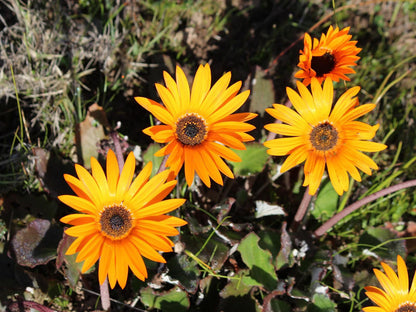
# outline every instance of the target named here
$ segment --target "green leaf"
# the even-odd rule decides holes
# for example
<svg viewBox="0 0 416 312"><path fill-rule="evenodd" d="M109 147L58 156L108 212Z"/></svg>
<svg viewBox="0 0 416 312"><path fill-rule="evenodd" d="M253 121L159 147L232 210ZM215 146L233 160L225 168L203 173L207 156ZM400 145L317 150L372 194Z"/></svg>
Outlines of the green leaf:
<svg viewBox="0 0 416 312"><path fill-rule="evenodd" d="M240 270L235 276L236 278L240 277L242 279L230 279L226 286L221 290L220 295L222 298L226 298L232 296L236 297L239 296L243 296L249 293L250 289L251 291L252 286L261 286L249 277L249 270L245 269L246 270ZM251 285L253 284L249 282L252 281L257 284L253 285ZM248 281L247 285L245 282L247 282Z"/></svg>
<svg viewBox="0 0 416 312"><path fill-rule="evenodd" d="M143 154L143 160L146 165L148 162L152 162L152 171L151 176L154 176L158 171L163 160L163 157L158 157L153 155L162 148L161 147L160 145L156 143L151 143Z"/></svg>
<svg viewBox="0 0 416 312"><path fill-rule="evenodd" d="M259 246L263 249L270 251L274 259L277 256L280 250L280 237L277 231L276 232L271 230L266 230L258 233L259 237L260 237Z"/></svg>
<svg viewBox="0 0 416 312"><path fill-rule="evenodd" d="M309 305L307 311L314 312L331 312L335 311L336 305L333 301L330 300L327 296L320 294L315 294L312 299L313 303Z"/></svg>
<svg viewBox="0 0 416 312"><path fill-rule="evenodd" d="M287 302L273 298L270 303L271 309L271 311L276 312L284 312L291 311L291 307L290 306Z"/></svg>
<svg viewBox="0 0 416 312"><path fill-rule="evenodd" d="M370 255L373 253L384 259L389 259L395 261L398 254L404 257L406 254L406 245L404 240L395 240L398 236L388 229L380 227L376 228L368 228L367 231L362 234L359 240L360 248L363 253Z"/></svg>
<svg viewBox="0 0 416 312"><path fill-rule="evenodd" d="M141 298L142 303L150 309L154 308L166 312L184 312L189 310L190 304L187 294L178 287L172 288L171 290L164 292L155 292L149 287L144 289L140 292Z"/></svg>
<svg viewBox="0 0 416 312"><path fill-rule="evenodd" d="M167 266L169 270L168 275L175 280L179 281L180 285L189 293L195 293L198 287L199 276L199 272L197 263L184 254L180 254L170 258L168 262L167 261Z"/></svg>
<svg viewBox="0 0 416 312"><path fill-rule="evenodd" d="M68 235L64 234L58 246L57 251L56 265L57 269L59 269L63 271L65 277L68 281L71 287L71 288L75 289L81 274L81 270L82 268L83 262L76 262L76 258L78 254L67 255L65 254L70 245L75 241L75 237L71 237ZM88 273L93 271L96 268L93 265L88 271ZM63 266L64 261L65 265Z"/></svg>
<svg viewBox="0 0 416 312"><path fill-rule="evenodd" d="M252 175L258 173L262 171L266 163L268 158L267 149L263 144L257 143L250 143L246 145L246 150L234 150L236 153L242 160L241 162L234 162L233 165L235 174L241 176L247 176Z"/></svg>
<svg viewBox="0 0 416 312"><path fill-rule="evenodd" d="M263 114L265 113L265 109L269 107L275 102L275 98L273 82L269 77L266 77L266 74L258 65L256 68L255 79L253 82L252 92L251 99L250 110Z"/></svg>
<svg viewBox="0 0 416 312"><path fill-rule="evenodd" d="M239 312L259 312L261 311L261 307L259 306L258 302L249 295L244 295L246 296L240 296L236 297L232 296L222 299L220 302L219 308L213 311Z"/></svg>
<svg viewBox="0 0 416 312"><path fill-rule="evenodd" d="M215 235L210 238L208 233L205 233L201 235L186 235L182 236L181 241L185 244L186 248L198 257L201 261L210 266L213 271L219 271L222 267L228 258L229 254L229 247Z"/></svg>
<svg viewBox="0 0 416 312"><path fill-rule="evenodd" d="M289 266L289 267L293 266L294 262L293 256L292 253L292 244L291 239L286 229L286 223L285 221L282 225L281 229L280 244L281 248L277 256L275 261L275 265L277 270L281 269L283 267Z"/></svg>
<svg viewBox="0 0 416 312"><path fill-rule="evenodd" d="M339 197L329 180L323 186L319 192L317 197L315 203L314 207L311 213L315 218L321 221L326 221L335 214L337 210Z"/></svg>
<svg viewBox="0 0 416 312"><path fill-rule="evenodd" d="M267 289L272 290L276 288L277 284L277 278L274 267L272 263L272 256L271 252L262 249L258 244L260 239L255 233L251 232L244 238L243 238L238 247L238 249L245 264L249 267L250 271L250 277L256 281L262 284Z"/></svg>

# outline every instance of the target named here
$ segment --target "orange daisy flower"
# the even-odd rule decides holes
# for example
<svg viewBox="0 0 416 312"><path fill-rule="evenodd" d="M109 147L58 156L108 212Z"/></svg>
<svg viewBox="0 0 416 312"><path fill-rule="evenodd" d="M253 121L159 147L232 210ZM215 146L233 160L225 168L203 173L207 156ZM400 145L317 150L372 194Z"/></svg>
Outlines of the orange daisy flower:
<svg viewBox="0 0 416 312"><path fill-rule="evenodd" d="M298 65L301 69L295 75L296 78L301 78L306 86L309 85L312 77L316 77L320 83L328 77L337 82L341 79L351 81L345 74L356 73L350 66L355 66L360 57L356 55L362 50L356 47L357 41L349 41L353 37L348 34L350 27L347 27L339 31L338 27L334 29L330 26L326 35L322 33L320 40L314 38L312 43L310 35L306 33L304 37L304 49L300 51L299 61Z"/></svg>
<svg viewBox="0 0 416 312"><path fill-rule="evenodd" d="M416 275L415 273L409 292L409 278L406 264L400 255L397 256L397 264L398 276L390 266L382 262L381 264L386 274L375 268L374 272L383 289L377 288L379 287L369 286L365 287L366 295L378 306L364 307L363 312L383 312L416 311Z"/></svg>
<svg viewBox="0 0 416 312"><path fill-rule="evenodd" d="M240 157L228 147L240 150L246 149L242 142L252 141L253 137L245 132L255 129L254 125L244 123L258 115L251 113L233 113L240 108L249 96L249 89L237 95L242 85L241 81L237 82L230 86L231 72L225 73L211 88L211 68L207 65L198 67L191 90L190 89L184 73L180 67L176 67L176 82L167 72L163 73L166 87L156 83L157 91L164 105L143 97L135 97L136 101L164 124L146 128L143 132L159 143L168 143L162 149L155 153L156 156L169 155L166 163L177 175L184 164L186 181L189 186L193 183L195 171L206 186L210 187L211 183L210 178L220 185L224 184L220 172L231 178L235 177L222 158L236 162L241 161Z"/></svg>
<svg viewBox="0 0 416 312"><path fill-rule="evenodd" d="M154 261L165 263L164 259L157 251L168 252L172 251L173 242L166 236L173 236L179 233L175 227L182 226L188 222L165 214L184 204L185 199L171 199L163 200L176 185L176 180L169 180L172 176L170 171L166 170L149 179L153 165L149 162L132 182L135 169L135 159L133 153L129 154L121 174L115 154L110 150L107 156L107 176L95 158L91 157L92 175L80 165L75 165L78 178L65 174L64 178L77 196L69 195L62 195L58 197L65 204L81 213L64 216L60 221L74 226L65 230L66 234L77 238L66 251L68 255L78 253L76 262L84 261L82 268L84 274L98 259L100 260L98 274L101 285L108 275L110 287L114 288L117 281L121 288L125 287L128 275L128 267L141 280L147 279L147 271L142 256Z"/></svg>
<svg viewBox="0 0 416 312"><path fill-rule="evenodd" d="M291 88L287 88L287 95L297 112L281 104L273 104L274 108L265 109L270 115L286 124L277 123L265 125L266 130L290 137L280 138L267 141L263 144L269 148L267 152L271 155L281 156L289 155L279 171L284 172L305 161L304 171L305 177L304 186L309 185L309 194L314 195L319 187L326 165L331 182L336 192L340 195L349 188L348 172L356 181L362 181L357 168L371 175L371 169L379 169L373 160L361 152L374 152L384 150L387 145L367 141L374 137L379 125L373 126L354 120L376 108L374 104L367 104L358 106L358 100L356 96L361 87L354 87L346 91L338 100L332 109L333 95L333 84L331 79L327 77L322 88L317 78L311 78L311 93L303 83L297 82L299 94Z"/></svg>

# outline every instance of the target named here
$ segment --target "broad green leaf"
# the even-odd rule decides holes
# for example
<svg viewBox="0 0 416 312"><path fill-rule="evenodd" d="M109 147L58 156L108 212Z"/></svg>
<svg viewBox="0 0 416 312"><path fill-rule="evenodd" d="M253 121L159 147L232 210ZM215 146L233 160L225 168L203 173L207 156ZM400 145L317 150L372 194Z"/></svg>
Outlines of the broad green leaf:
<svg viewBox="0 0 416 312"><path fill-rule="evenodd" d="M242 160L241 162L234 162L233 165L235 174L241 176L249 176L258 173L262 171L268 159L267 148L263 145L259 143L250 143L246 145L246 150L234 150L236 153Z"/></svg>
<svg viewBox="0 0 416 312"><path fill-rule="evenodd" d="M255 233L251 232L244 238L243 238L238 247L238 251L240 252L242 259L247 266L250 270L250 277L256 281L262 284L267 289L272 290L276 288L277 284L277 278L276 274L275 269L272 263L272 254L268 251L261 248L258 243L260 239Z"/></svg>
<svg viewBox="0 0 416 312"><path fill-rule="evenodd" d="M315 294L312 299L313 303L309 305L307 311L316 312L332 312L336 310L336 304L332 301L326 296L322 294Z"/></svg>
<svg viewBox="0 0 416 312"><path fill-rule="evenodd" d="M246 294L248 295L235 297L233 296L228 297L221 300L218 309L214 310L210 310L212 311L241 312L258 312L262 311L262 310L257 301L248 294Z"/></svg>
<svg viewBox="0 0 416 312"><path fill-rule="evenodd" d="M263 249L270 251L274 259L278 255L281 246L279 233L271 230L266 230L258 233L259 237L260 237L259 246Z"/></svg>
<svg viewBox="0 0 416 312"><path fill-rule="evenodd" d="M323 222L327 220L334 215L337 210L339 197L329 180L323 186L319 192L316 199L314 207L311 213L317 220Z"/></svg>
<svg viewBox="0 0 416 312"><path fill-rule="evenodd" d="M264 70L263 71L258 65L256 68L255 78L253 81L252 93L251 98L250 111L257 112L264 115L265 113L265 109L271 106L275 101L275 96L274 91L273 80L269 77L268 77Z"/></svg>
<svg viewBox="0 0 416 312"><path fill-rule="evenodd" d="M405 241L403 240L396 241L397 235L388 229L381 227L376 228L368 228L361 236L359 240L360 250L365 254L369 256L373 254L377 255L383 259L389 259L395 261L398 254L404 257L406 254L406 250Z"/></svg>
<svg viewBox="0 0 416 312"><path fill-rule="evenodd" d="M167 264L167 268L169 269L168 274L172 279L179 281L180 285L189 293L195 293L198 287L199 276L199 272L197 263L188 257L184 254L180 254L170 258Z"/></svg>
<svg viewBox="0 0 416 312"><path fill-rule="evenodd" d="M252 287L253 286L260 286L262 285L256 282L248 276L249 274L249 270L245 269L246 270L241 270L234 276L237 278L242 278L240 279L230 279L226 286L221 290L220 295L222 298L226 298L232 296L243 296L247 294L248 294ZM255 284L256 285L252 285L252 283L251 282L257 283ZM247 284L245 283L248 282Z"/></svg>
<svg viewBox="0 0 416 312"><path fill-rule="evenodd" d="M292 251L292 244L291 239L286 229L286 222L283 222L281 229L280 244L281 248L276 258L275 265L277 270L287 266L289 267L293 266L294 262Z"/></svg>
<svg viewBox="0 0 416 312"><path fill-rule="evenodd" d="M58 246L57 250L56 267L64 272L64 276L68 281L71 287L71 288L75 289L76 286L80 277L81 273L82 266L84 262L76 262L76 258L78 254L68 255L65 254L70 245L75 241L75 237L71 237L65 234L64 234ZM92 272L96 268L93 265L86 273ZM64 261L65 265L63 266Z"/></svg>
<svg viewBox="0 0 416 312"><path fill-rule="evenodd" d="M144 289L140 292L141 298L142 303L150 309L156 309L160 310L164 312L184 312L189 310L190 304L187 294L178 287L175 287L165 292L160 292L154 291L149 287Z"/></svg>
<svg viewBox="0 0 416 312"><path fill-rule="evenodd" d="M201 235L186 235L182 236L181 240L185 245L187 250L188 250L198 257L201 261L210 266L213 271L219 271L227 259L229 255L229 248L223 241L219 239L217 235L210 236L211 232L209 233L205 233Z"/></svg>
<svg viewBox="0 0 416 312"><path fill-rule="evenodd" d="M291 311L291 307L290 306L286 301L280 300L274 298L270 300L271 311L276 312L284 312Z"/></svg>
<svg viewBox="0 0 416 312"><path fill-rule="evenodd" d="M154 176L158 171L163 160L163 157L158 157L154 155L161 147L162 146L156 143L151 143L143 154L143 160L145 164L146 164L151 161L153 166L152 167L152 171L151 176Z"/></svg>

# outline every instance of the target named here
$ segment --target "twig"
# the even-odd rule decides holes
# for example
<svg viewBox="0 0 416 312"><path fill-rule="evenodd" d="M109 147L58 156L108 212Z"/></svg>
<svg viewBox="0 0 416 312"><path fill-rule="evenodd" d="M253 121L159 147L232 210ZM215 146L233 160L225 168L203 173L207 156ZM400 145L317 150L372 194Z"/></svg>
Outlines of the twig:
<svg viewBox="0 0 416 312"><path fill-rule="evenodd" d="M411 187L416 186L416 180L410 180L384 189L368 196L354 203L347 207L337 214L331 218L318 228L314 233L315 237L320 237L325 233L333 226L346 216L359 208L364 205L381 197L394 192L407 188Z"/></svg>

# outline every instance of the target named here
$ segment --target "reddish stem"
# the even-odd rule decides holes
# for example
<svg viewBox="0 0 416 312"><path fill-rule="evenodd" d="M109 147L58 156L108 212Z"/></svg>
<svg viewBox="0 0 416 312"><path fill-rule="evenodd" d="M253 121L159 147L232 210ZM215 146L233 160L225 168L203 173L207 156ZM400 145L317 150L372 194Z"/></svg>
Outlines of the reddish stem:
<svg viewBox="0 0 416 312"><path fill-rule="evenodd" d="M114 144L115 152L117 160L119 166L120 174L124 165L124 159L120 143L119 139L118 134L115 130L110 133L110 137L112 138Z"/></svg>
<svg viewBox="0 0 416 312"><path fill-rule="evenodd" d="M309 193L309 186L308 186L305 191L304 195L296 213L295 218L294 216L294 221L292 225L292 230L295 231L296 231L299 225L303 219L306 213L312 198L312 197Z"/></svg>
<svg viewBox="0 0 416 312"><path fill-rule="evenodd" d="M57 311L50 308L35 302L31 301L24 300L22 297L17 297L17 301L11 302L11 303L7 305L7 311L25 311L34 309L40 312L55 312Z"/></svg>
<svg viewBox="0 0 416 312"><path fill-rule="evenodd" d="M157 173L159 173L165 170L166 168L166 164L168 157L168 155L164 156L164 157L161 163Z"/></svg>
<svg viewBox="0 0 416 312"><path fill-rule="evenodd" d="M314 233L315 237L319 237L326 233L329 229L341 220L346 216L353 212L362 206L375 200L381 197L400 190L411 187L416 186L416 180L410 180L384 189L368 196L354 203L347 207L337 214L331 218L318 228Z"/></svg>
<svg viewBox="0 0 416 312"><path fill-rule="evenodd" d="M104 311L109 311L111 306L109 292L108 282L108 278L106 278L104 282L100 286L100 288L101 304Z"/></svg>

